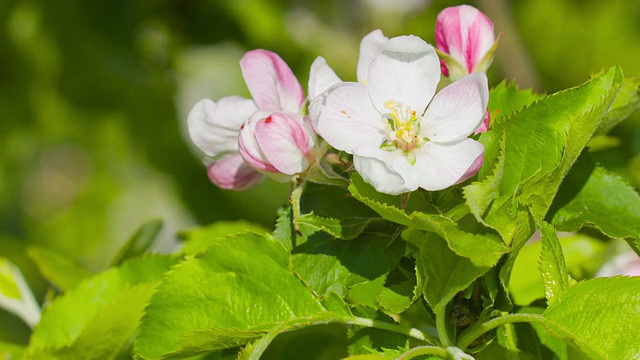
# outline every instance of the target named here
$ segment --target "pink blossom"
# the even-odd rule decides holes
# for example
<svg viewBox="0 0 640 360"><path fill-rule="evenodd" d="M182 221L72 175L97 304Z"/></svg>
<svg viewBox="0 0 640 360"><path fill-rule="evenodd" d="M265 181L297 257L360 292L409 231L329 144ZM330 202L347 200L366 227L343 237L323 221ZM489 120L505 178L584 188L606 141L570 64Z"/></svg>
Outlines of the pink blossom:
<svg viewBox="0 0 640 360"><path fill-rule="evenodd" d="M477 71L486 72L493 59L497 43L495 38L493 24L487 16L472 6L466 5L445 8L439 14L436 21L436 43L441 60L442 73L454 81L466 75Z"/></svg>
<svg viewBox="0 0 640 360"><path fill-rule="evenodd" d="M217 103L209 99L203 99L195 105L188 117L188 128L192 141L207 157L209 177L213 183L224 189L243 190L254 186L260 182L265 174L282 181L307 169L311 156L311 149L314 145L314 136L309 126L304 124L301 113L305 99L302 87L287 64L275 53L264 50L254 50L246 53L240 61L242 74L253 99L248 99L232 96L222 98Z"/></svg>

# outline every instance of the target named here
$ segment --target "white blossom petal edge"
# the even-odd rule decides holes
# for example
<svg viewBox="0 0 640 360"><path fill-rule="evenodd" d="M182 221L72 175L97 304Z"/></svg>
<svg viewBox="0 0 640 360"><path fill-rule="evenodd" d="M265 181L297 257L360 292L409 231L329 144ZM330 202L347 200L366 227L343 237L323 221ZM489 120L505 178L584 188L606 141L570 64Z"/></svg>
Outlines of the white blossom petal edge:
<svg viewBox="0 0 640 360"><path fill-rule="evenodd" d="M337 149L353 154L354 166L361 176L379 192L395 195L416 190L420 188L433 191L447 188L467 179L478 171L484 154L484 148L480 143L468 137L481 125L487 109L488 95L487 79L485 73L473 73L450 85L434 95L440 76L439 60L433 47L416 36L400 36L381 43L380 50L370 61L366 83L340 83L333 86L316 102L317 110L313 112L315 127L320 136Z"/></svg>

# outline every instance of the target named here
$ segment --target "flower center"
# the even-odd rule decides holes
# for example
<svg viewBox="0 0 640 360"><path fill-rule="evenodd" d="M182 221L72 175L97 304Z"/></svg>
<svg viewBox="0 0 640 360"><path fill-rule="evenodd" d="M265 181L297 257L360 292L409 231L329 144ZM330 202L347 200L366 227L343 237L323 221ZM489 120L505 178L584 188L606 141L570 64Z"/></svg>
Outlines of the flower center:
<svg viewBox="0 0 640 360"><path fill-rule="evenodd" d="M403 151L406 158L413 165L415 162L415 156L412 151L417 148L421 147L428 139L419 137L420 129L420 124L422 117L409 107L404 105L400 102L393 100L389 100L384 103L384 107L390 111L381 117L386 123L386 129L390 138L381 145L381 149L389 151L399 149Z"/></svg>

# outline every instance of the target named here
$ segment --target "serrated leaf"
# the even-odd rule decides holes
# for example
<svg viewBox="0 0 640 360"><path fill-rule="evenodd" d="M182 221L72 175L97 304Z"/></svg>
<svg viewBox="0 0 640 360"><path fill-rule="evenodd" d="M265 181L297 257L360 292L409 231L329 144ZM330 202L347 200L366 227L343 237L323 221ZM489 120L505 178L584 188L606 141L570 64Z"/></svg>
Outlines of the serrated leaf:
<svg viewBox="0 0 640 360"><path fill-rule="evenodd" d="M554 227L543 221L540 225L542 247L539 260L539 268L545 290L545 294L549 305L555 303L556 299L564 293L575 282L569 275L562 250L562 247L558 238Z"/></svg>
<svg viewBox="0 0 640 360"><path fill-rule="evenodd" d="M520 90L515 82L503 81L490 90L488 108L492 117L491 119L492 123L500 123L502 118L507 118L516 112L531 104L542 97L542 95L536 94L530 89Z"/></svg>
<svg viewBox="0 0 640 360"><path fill-rule="evenodd" d="M143 224L127 241L119 250L112 260L111 262L111 266L119 266L124 260L140 256L146 252L150 247L162 228L163 224L162 219L152 219Z"/></svg>
<svg viewBox="0 0 640 360"><path fill-rule="evenodd" d="M543 241L533 241L526 244L519 253L513 268L510 290L511 295L516 305L525 306L537 299L545 298L544 286L539 273L530 270L538 266ZM579 279L593 276L600 265L602 253L606 248L605 242L579 233L577 234L564 234L559 238L569 274L573 277Z"/></svg>
<svg viewBox="0 0 640 360"><path fill-rule="evenodd" d="M640 195L623 180L618 176L592 163L587 156L583 156L574 167L565 180L554 203L547 217L556 228L561 231L576 231L585 226L596 229L611 237L625 238L639 255L640 253Z"/></svg>
<svg viewBox="0 0 640 360"><path fill-rule="evenodd" d="M35 263L43 277L61 291L65 292L75 287L83 280L93 275L93 274L83 267L70 259L54 252L40 247L29 247L28 254Z"/></svg>
<svg viewBox="0 0 640 360"><path fill-rule="evenodd" d="M304 232L324 231L334 237L347 240L354 239L372 222L379 221L379 216L361 203L351 197L348 191L342 187L322 185L313 183L305 183L300 200L300 213L294 220L295 224Z"/></svg>
<svg viewBox="0 0 640 360"><path fill-rule="evenodd" d="M475 258L462 257L452 251L444 240L435 234L418 231L412 229L408 229L403 232L403 237L414 244L419 244L418 270L423 280L423 295L432 309L442 309L457 293L466 288L478 278L490 270L495 264L488 264L483 260L475 262Z"/></svg>
<svg viewBox="0 0 640 360"><path fill-rule="evenodd" d="M326 311L320 302L292 272L291 256L278 241L267 235L251 233L242 233L212 240L207 251L188 258L168 273L152 298L135 343L136 353L145 358L155 359L167 354L174 357L209 351L214 344L220 344L216 339L199 338L200 343L195 344L191 340L189 349L181 349L179 342L195 333L209 329L232 329L236 331L271 331L285 322L289 326L299 326L343 320L345 315Z"/></svg>
<svg viewBox="0 0 640 360"><path fill-rule="evenodd" d="M565 339L584 352L593 359L608 359L615 360L636 358L640 351L640 310L640 278L634 277L615 277L588 280L578 283L570 288L552 305L544 312L544 318L548 320L548 324L544 324L555 336Z"/></svg>
<svg viewBox="0 0 640 360"><path fill-rule="evenodd" d="M185 244L181 251L184 254L195 254L206 250L211 244L215 244L222 237L234 235L239 233L250 232L263 234L269 231L262 226L243 220L237 221L219 221L208 226L195 228L181 232L179 236L185 240Z"/></svg>
<svg viewBox="0 0 640 360"><path fill-rule="evenodd" d="M498 133L497 138L503 139L494 176L485 178L481 183L471 184L465 188L465 194L473 214L481 221L499 231L506 243L511 243L512 239L506 238L512 235L515 220L520 207L529 207L534 218L543 219L563 179L598 126L614 99L622 81L621 71L617 68L612 68L605 74L594 78L580 86L547 96L491 127L491 131Z"/></svg>
<svg viewBox="0 0 640 360"><path fill-rule="evenodd" d="M465 231L453 220L443 215L413 211L408 213L401 209L401 198L376 192L371 185L367 184L357 173L353 173L351 177L352 182L349 189L353 196L374 210L386 219L415 229L432 232L447 240L448 245L456 254L466 257L473 257L474 261L493 266L507 249L497 236L489 233L472 233Z"/></svg>
<svg viewBox="0 0 640 360"><path fill-rule="evenodd" d="M401 283L392 285L383 289L376 298L376 300L381 307L394 314L399 314L411 306L415 300L414 288L416 283L408 280Z"/></svg>
<svg viewBox="0 0 640 360"><path fill-rule="evenodd" d="M307 238L306 242L293 250L292 257L295 272L300 275L319 296L323 296L330 292L335 292L343 297L347 290L354 285L377 278L390 271L398 262L405 252L405 242L393 237L395 227L391 227L388 233L368 231L363 233L356 239L349 241L335 239L324 233L317 233Z"/></svg>
<svg viewBox="0 0 640 360"><path fill-rule="evenodd" d="M603 119L599 127L595 132L595 135L603 135L607 133L618 124L627 118L640 108L640 92L639 94L640 81L633 78L628 78L624 80L616 98L611 107Z"/></svg>
<svg viewBox="0 0 640 360"><path fill-rule="evenodd" d="M154 255L136 259L82 281L78 286L52 301L43 313L41 320L33 331L26 353L31 358L42 358L46 356L53 358L113 358L128 344L139 323L144 308L161 276L176 260L170 257L161 255Z"/></svg>

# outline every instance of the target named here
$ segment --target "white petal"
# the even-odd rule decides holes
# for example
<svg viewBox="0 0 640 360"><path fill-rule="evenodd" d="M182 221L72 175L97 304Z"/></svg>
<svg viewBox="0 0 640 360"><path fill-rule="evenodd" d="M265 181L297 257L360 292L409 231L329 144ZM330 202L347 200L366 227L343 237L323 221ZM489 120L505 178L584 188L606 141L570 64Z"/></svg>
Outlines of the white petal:
<svg viewBox="0 0 640 360"><path fill-rule="evenodd" d="M377 55L380 54L382 45L389 40L386 36L384 36L381 30L377 29L366 35L361 41L359 58L357 66L357 81L361 83L366 83L368 79L369 69L372 62Z"/></svg>
<svg viewBox="0 0 640 360"><path fill-rule="evenodd" d="M480 71L466 76L444 88L433 98L424 115L421 125L421 135L428 137L431 141L444 142L457 141L466 137L475 132L482 123L486 113L489 92L486 75Z"/></svg>
<svg viewBox="0 0 640 360"><path fill-rule="evenodd" d="M437 144L433 142L428 142L420 148L415 150L416 158L415 166L420 169L420 187L426 190L434 191L444 189L454 185L460 181L471 167L477 165L475 160L484 153L484 147L478 142L471 139L465 139L461 141L449 144Z"/></svg>
<svg viewBox="0 0 640 360"><path fill-rule="evenodd" d="M362 144L373 144L380 147L386 136L385 123L371 103L367 86L359 83L342 83L332 87L322 99L322 103L313 104L316 118L315 129L328 143L336 149L352 153L352 149Z"/></svg>
<svg viewBox="0 0 640 360"><path fill-rule="evenodd" d="M375 58L370 67L368 79L372 101L379 111L386 112L382 104L389 100L394 100L410 106L414 110L421 114L435 93L441 72L439 59L433 47L418 37L412 36L400 36L389 40L382 46L381 53Z"/></svg>
<svg viewBox="0 0 640 360"><path fill-rule="evenodd" d="M420 169L410 164L402 151L397 149L392 151L386 151L374 146L364 145L354 149L354 165L365 181L374 186L378 192L395 195L416 190L418 188L420 176Z"/></svg>
<svg viewBox="0 0 640 360"><path fill-rule="evenodd" d="M308 99L311 101L333 85L342 81L329 66L323 57L318 57L311 66L308 88Z"/></svg>
<svg viewBox="0 0 640 360"><path fill-rule="evenodd" d="M248 119L257 109L253 101L235 96L231 96L220 99L217 104L209 99L204 99L198 102L191 111L188 116L188 130L193 143L208 156L215 157L224 154L237 151L237 144L239 131L242 123Z"/></svg>

